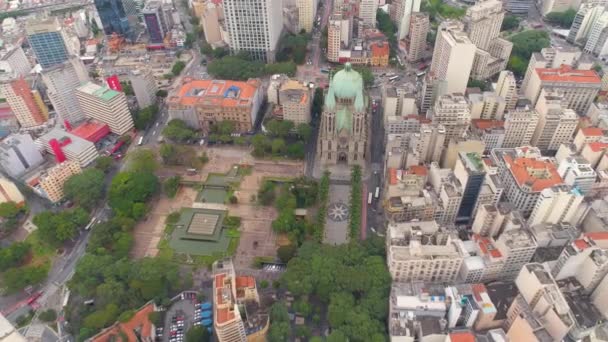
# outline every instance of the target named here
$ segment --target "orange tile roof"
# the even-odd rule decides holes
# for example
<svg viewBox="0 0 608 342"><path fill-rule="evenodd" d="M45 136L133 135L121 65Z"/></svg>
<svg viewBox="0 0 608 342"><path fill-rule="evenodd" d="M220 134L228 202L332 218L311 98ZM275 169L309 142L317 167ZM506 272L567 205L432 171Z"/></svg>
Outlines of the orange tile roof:
<svg viewBox="0 0 608 342"><path fill-rule="evenodd" d="M236 287L237 289L242 288L254 288L255 286L255 278L251 276L237 276L235 279Z"/></svg>
<svg viewBox="0 0 608 342"><path fill-rule="evenodd" d="M387 43L374 43L372 44L371 45L371 52L373 57L384 56L390 55L389 54L389 44Z"/></svg>
<svg viewBox="0 0 608 342"><path fill-rule="evenodd" d="M393 168L389 168L389 184L392 185L398 184L396 183L398 182L397 175L397 169Z"/></svg>
<svg viewBox="0 0 608 342"><path fill-rule="evenodd" d="M538 192L555 185L562 184L563 182L557 171L555 164L549 161L542 160L538 160L534 158L518 157L513 160L510 155L506 155L503 157L513 176L516 180L519 186L528 185L534 192ZM532 171L544 171L547 177L539 178L532 175Z"/></svg>
<svg viewBox="0 0 608 342"><path fill-rule="evenodd" d="M481 293L487 293L487 290L484 284L479 283L477 284L473 284L472 287L473 292L474 296L478 302L484 301L483 300L482 296L481 298Z"/></svg>
<svg viewBox="0 0 608 342"><path fill-rule="evenodd" d="M565 82L580 83L599 84L602 82L600 78L594 70L583 70L573 69L571 66L563 65L559 68L538 68L535 70L542 82Z"/></svg>
<svg viewBox="0 0 608 342"><path fill-rule="evenodd" d="M608 143L598 142L593 142L588 144L589 148L594 152L599 152L607 148L608 147Z"/></svg>
<svg viewBox="0 0 608 342"><path fill-rule="evenodd" d="M483 130L487 129L492 128L504 127L504 121L498 120L478 119L473 119L472 122L473 126L474 126L478 129Z"/></svg>
<svg viewBox="0 0 608 342"><path fill-rule="evenodd" d="M595 127L589 127L581 129L582 133L586 136L603 136L603 130L599 128Z"/></svg>
<svg viewBox="0 0 608 342"><path fill-rule="evenodd" d="M480 249L483 254L487 254L489 253L492 258L498 258L503 257L501 253L493 244L488 238L475 234L474 236L474 240L477 241Z"/></svg>
<svg viewBox="0 0 608 342"><path fill-rule="evenodd" d="M583 235L594 240L608 240L608 232L591 232L590 233L586 233Z"/></svg>
<svg viewBox="0 0 608 342"><path fill-rule="evenodd" d="M475 337L471 332L465 331L461 331L463 332L452 332L449 334L450 342L475 342Z"/></svg>
<svg viewBox="0 0 608 342"><path fill-rule="evenodd" d="M407 169L407 173L409 174L413 174L422 176L426 176L428 174L428 170L425 166L419 165L412 165Z"/></svg>
<svg viewBox="0 0 608 342"><path fill-rule="evenodd" d="M141 309L126 323L121 323L117 322L113 325L98 334L91 339L92 342L110 342L122 333L126 335L129 342L139 340L134 331L138 331L143 341L152 337L153 329L152 331L153 323L148 318L149 314L154 311L154 304L150 303Z"/></svg>
<svg viewBox="0 0 608 342"><path fill-rule="evenodd" d="M230 310L227 308L223 308L221 309L217 309L216 312L216 321L218 324L222 324L234 319L235 315L234 311Z"/></svg>
<svg viewBox="0 0 608 342"><path fill-rule="evenodd" d="M577 249L581 250L582 251L592 246L586 241L582 239L578 239L574 241L573 242Z"/></svg>
<svg viewBox="0 0 608 342"><path fill-rule="evenodd" d="M178 95L171 96L168 101L171 104L179 104L187 106L192 106L198 104L204 105L225 107L246 106L251 105L254 97L262 82L256 79L251 79L245 82L225 80L197 80L187 77L178 92ZM226 94L231 88L238 89L238 94L233 97L227 97Z"/></svg>

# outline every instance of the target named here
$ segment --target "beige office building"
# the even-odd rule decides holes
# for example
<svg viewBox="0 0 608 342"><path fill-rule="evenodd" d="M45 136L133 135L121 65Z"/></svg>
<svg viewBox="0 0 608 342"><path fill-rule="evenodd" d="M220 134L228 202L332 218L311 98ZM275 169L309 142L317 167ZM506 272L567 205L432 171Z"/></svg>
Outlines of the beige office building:
<svg viewBox="0 0 608 342"><path fill-rule="evenodd" d="M408 37L406 38L407 54L406 59L411 62L416 62L423 58L423 55L426 49L426 40L430 25L429 16L425 13L421 13L417 12L412 14L410 20L410 28Z"/></svg>
<svg viewBox="0 0 608 342"><path fill-rule="evenodd" d="M359 17L363 22L366 25L372 28L376 28L376 14L378 7L378 0L361 0L359 3Z"/></svg>
<svg viewBox="0 0 608 342"><path fill-rule="evenodd" d="M448 95L443 95L437 100L433 109L431 118L433 123L443 125L446 132L445 136L444 147L448 145L450 139L462 137L469 129L471 118L471 114L469 104L465 97L461 94L450 94Z"/></svg>
<svg viewBox="0 0 608 342"><path fill-rule="evenodd" d="M569 143L572 141L574 133L578 125L579 119L574 110L568 108L564 92L561 90L546 88L542 90L536 106L536 110L539 115L538 123L534 134L531 141L532 145L537 147L543 151L557 151L561 144Z"/></svg>
<svg viewBox="0 0 608 342"><path fill-rule="evenodd" d="M465 253L463 244L455 231L440 228L436 221L423 221L421 222L393 223L388 224L386 237L387 243L387 263L394 282L402 282L417 281L445 283L454 281L458 275Z"/></svg>
<svg viewBox="0 0 608 342"><path fill-rule="evenodd" d="M74 125L84 120L85 116L76 97L75 93L77 88L84 83L89 81L88 73L84 65L80 59L76 57L70 57L67 61L42 71L42 79L47 88L47 94L54 109L62 121L67 121Z"/></svg>
<svg viewBox="0 0 608 342"><path fill-rule="evenodd" d="M467 85L473 64L476 48L463 30L463 25L456 21L449 20L442 23L439 27L436 39L435 44L430 72L436 76L438 80L446 82L446 93L464 93Z"/></svg>
<svg viewBox="0 0 608 342"><path fill-rule="evenodd" d="M64 183L73 175L81 173L82 170L78 162L70 161L65 161L64 163L58 164L47 170L45 174L41 175L39 180L39 184L49 200L54 203L58 202L64 197L63 188Z"/></svg>
<svg viewBox="0 0 608 342"><path fill-rule="evenodd" d="M108 125L112 133L119 135L123 135L133 129L134 125L133 119L129 110L125 93L115 91L109 88L89 82L76 89L76 95L83 111L86 116Z"/></svg>
<svg viewBox="0 0 608 342"><path fill-rule="evenodd" d="M45 123L48 118L48 110L37 90L32 90L27 81L21 77L15 79L10 76L17 76L12 73L6 79L0 73L0 96L6 100L22 128L29 128L39 126Z"/></svg>
<svg viewBox="0 0 608 342"><path fill-rule="evenodd" d="M225 46L227 39L227 33L224 24L224 12L222 2L205 1L203 5L200 6L201 18L201 23L205 37L206 42L210 44L213 47Z"/></svg>
<svg viewBox="0 0 608 342"><path fill-rule="evenodd" d="M295 80L288 80L282 84L279 93L279 99L283 114L283 120L293 121L296 126L302 123L309 123L310 119L312 98L310 87Z"/></svg>
<svg viewBox="0 0 608 342"><path fill-rule="evenodd" d="M539 118L537 111L533 109L518 109L507 112L505 115L504 132L504 139L502 145L503 148L512 148L529 145L534 135Z"/></svg>
<svg viewBox="0 0 608 342"><path fill-rule="evenodd" d="M583 199L583 195L578 190L567 185L559 185L542 190L540 195L528 221L530 226L541 224L555 224L563 222L575 223L573 220Z"/></svg>
<svg viewBox="0 0 608 342"><path fill-rule="evenodd" d="M506 104L506 110L511 111L515 109L517 103L518 97L518 91L515 77L513 73L509 70L505 70L500 73L498 80L496 84L495 93L500 96L505 100Z"/></svg>
<svg viewBox="0 0 608 342"><path fill-rule="evenodd" d="M158 90L154 77L152 73L149 69L138 69L130 71L129 78L133 91L135 94L139 108L142 109L156 104L156 94Z"/></svg>
<svg viewBox="0 0 608 342"><path fill-rule="evenodd" d="M489 120L502 120L505 111L506 105L505 99L493 92L484 92L481 94L469 94L468 98L469 100L472 120L478 119Z"/></svg>
<svg viewBox="0 0 608 342"><path fill-rule="evenodd" d="M504 16L503 6L501 1L497 0L486 0L482 1L478 1L475 5L468 8L464 18L465 30L468 35L471 42L477 46L477 48L484 50L488 50L491 40L498 37Z"/></svg>
<svg viewBox="0 0 608 342"><path fill-rule="evenodd" d="M314 25L317 8L317 0L296 0L296 6L298 10L298 17L299 31L305 30L308 34L312 32Z"/></svg>
<svg viewBox="0 0 608 342"><path fill-rule="evenodd" d="M0 203L10 202L14 202L18 205L25 204L25 198L17 187L13 182L6 178L0 176Z"/></svg>

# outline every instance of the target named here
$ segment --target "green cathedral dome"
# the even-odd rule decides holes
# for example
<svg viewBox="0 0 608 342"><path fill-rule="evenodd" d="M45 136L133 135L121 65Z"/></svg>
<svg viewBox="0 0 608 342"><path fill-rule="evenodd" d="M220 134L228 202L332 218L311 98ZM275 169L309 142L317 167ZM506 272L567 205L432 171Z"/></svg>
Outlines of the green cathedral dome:
<svg viewBox="0 0 608 342"><path fill-rule="evenodd" d="M363 87L363 78L358 72L353 69L350 63L346 63L343 69L336 73L331 80L325 106L329 109L333 109L335 106L335 98L344 98L355 99L354 104L355 110L360 111L364 110Z"/></svg>

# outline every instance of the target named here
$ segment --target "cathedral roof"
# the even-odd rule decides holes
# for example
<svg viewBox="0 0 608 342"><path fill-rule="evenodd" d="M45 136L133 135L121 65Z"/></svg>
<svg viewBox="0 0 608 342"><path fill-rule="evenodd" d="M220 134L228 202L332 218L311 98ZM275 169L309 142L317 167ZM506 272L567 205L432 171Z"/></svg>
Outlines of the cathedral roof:
<svg viewBox="0 0 608 342"><path fill-rule="evenodd" d="M346 63L344 68L336 73L331 80L326 103L327 108L332 109L335 107L335 101L334 96L340 98L347 98L354 99L355 110L360 111L364 111L363 84L363 80L361 75L353 69L350 63Z"/></svg>
<svg viewBox="0 0 608 342"><path fill-rule="evenodd" d="M339 133L342 129L346 129L349 132L353 131L352 130L352 114L347 108L343 108L336 112L336 129Z"/></svg>

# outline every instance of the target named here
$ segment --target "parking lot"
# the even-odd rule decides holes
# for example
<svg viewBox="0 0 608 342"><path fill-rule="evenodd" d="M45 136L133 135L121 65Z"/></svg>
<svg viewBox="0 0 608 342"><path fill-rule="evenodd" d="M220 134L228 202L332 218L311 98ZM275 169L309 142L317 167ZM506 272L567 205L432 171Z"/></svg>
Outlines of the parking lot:
<svg viewBox="0 0 608 342"><path fill-rule="evenodd" d="M190 298L186 298L186 294L183 299L174 302L167 311L165 317L165 323L160 341L167 342L181 342L185 341L185 334L195 321L195 305L197 304L196 293L187 293L190 294ZM157 329L157 335L159 335L159 331Z"/></svg>

